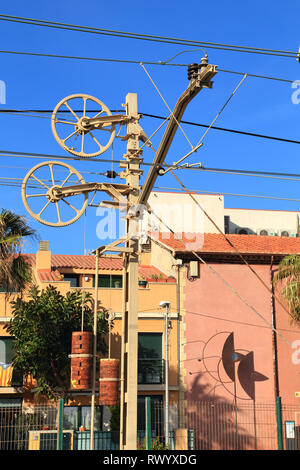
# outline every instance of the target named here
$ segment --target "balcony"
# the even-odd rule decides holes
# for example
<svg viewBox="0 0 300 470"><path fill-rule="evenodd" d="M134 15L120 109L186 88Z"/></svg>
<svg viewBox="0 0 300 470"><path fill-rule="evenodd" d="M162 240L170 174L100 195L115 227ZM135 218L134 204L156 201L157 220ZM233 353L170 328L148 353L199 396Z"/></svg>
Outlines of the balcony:
<svg viewBox="0 0 300 470"><path fill-rule="evenodd" d="M164 384L165 380L164 379L164 372L165 368L163 359L151 358L145 358L141 359L138 359L138 384L142 385L151 384Z"/></svg>

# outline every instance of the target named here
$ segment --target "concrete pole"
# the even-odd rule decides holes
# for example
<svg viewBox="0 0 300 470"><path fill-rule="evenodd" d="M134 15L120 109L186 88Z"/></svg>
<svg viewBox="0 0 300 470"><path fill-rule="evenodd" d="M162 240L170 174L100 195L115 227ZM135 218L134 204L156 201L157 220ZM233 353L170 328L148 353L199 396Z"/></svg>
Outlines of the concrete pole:
<svg viewBox="0 0 300 470"><path fill-rule="evenodd" d="M97 248L96 252L96 256L95 279L95 284L94 307L94 314L93 337L93 351L92 386L91 409L91 418L90 441L90 450L94 450L94 432L95 410L95 400L96 378L96 372L97 350L97 324L98 302L98 283L99 261L99 251Z"/></svg>
<svg viewBox="0 0 300 470"><path fill-rule="evenodd" d="M126 243L126 247L131 251L125 254L124 264L125 266L123 276L124 283L123 287L124 291L122 327L123 332L122 339L121 387L121 405L120 450L136 450L137 446L137 397L138 393L137 386L138 348L138 238L132 237ZM137 203L139 192L139 182L142 171L140 170L139 133L137 126L139 118L137 110L137 95L129 92L126 97L126 114L132 117L127 126L127 147L126 162L120 164L120 166L126 168L121 177L126 178L126 182L133 190L128 197L128 202L126 226L126 235L137 233L138 223L136 219L130 217L130 207Z"/></svg>
<svg viewBox="0 0 300 470"><path fill-rule="evenodd" d="M169 370L168 349L168 320L169 306L170 305L166 304L165 323L165 443L168 447L169 443Z"/></svg>

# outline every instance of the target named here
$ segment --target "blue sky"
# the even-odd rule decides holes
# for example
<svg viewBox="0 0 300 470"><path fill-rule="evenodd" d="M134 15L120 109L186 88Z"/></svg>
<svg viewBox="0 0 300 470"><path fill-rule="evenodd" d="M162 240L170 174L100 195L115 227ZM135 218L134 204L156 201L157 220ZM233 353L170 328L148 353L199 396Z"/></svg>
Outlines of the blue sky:
<svg viewBox="0 0 300 470"><path fill-rule="evenodd" d="M200 2L192 0L187 3L181 1L123 2L113 2L68 0L47 2L32 0L26 3L18 0L8 3L0 12L4 14L109 29L211 42L273 49L297 51L300 44L299 31L299 6L298 2L260 1L246 2L228 1ZM74 93L85 93L97 97L113 110L121 109L127 93L137 93L139 112L167 116L169 111L140 65L106 62L97 62L24 56L0 53L0 79L6 83L6 104L0 104L1 109L53 109L61 99ZM1 39L1 50L146 61L167 60L180 52L195 48L189 47L46 28L0 21ZM291 139L300 140L300 105L292 104L292 84L248 77L244 82L216 122L216 126ZM201 161L204 166L209 167L294 173L299 173L299 145L210 130L204 140L205 145L188 160L192 163ZM293 199L300 199L298 182L283 180L187 171L178 171L178 175L189 189L216 192L257 195ZM69 156L54 139L48 118L0 114L1 136L1 150ZM84 246L84 217L64 228L52 228L37 222L27 213L22 202L20 188L0 186L0 205L26 216L29 222L38 232L41 239L49 240L53 253L83 254ZM284 78L290 80L300 80L300 64L294 59L207 49L209 62L223 69ZM214 79L213 90L203 90L188 107L183 119L209 125L241 79L241 76L219 72ZM188 84L186 67L145 66L171 109ZM225 206L232 207L278 209L299 211L299 202L257 198L225 196ZM43 160L0 156L0 173L2 177L23 179L29 169ZM119 172L117 164L90 161L69 161L89 181L108 181L103 177L84 172L104 172L112 167ZM95 208L89 207L87 213L86 249L91 250L102 244L95 232L100 219ZM179 130L167 157L167 163L174 163L191 149ZM114 145L101 157L109 160L122 158L126 147L119 139L115 139ZM194 146L205 132L205 128L183 125L184 130ZM175 63L199 62L203 52L184 52L176 58ZM160 120L144 117L140 122L147 135L151 135L160 124ZM174 188L180 188L175 179L169 174L158 179L156 186ZM147 148L143 154L144 162L151 162L155 154ZM162 134L162 130L152 139L154 147L158 147ZM26 251L36 251L36 242L26 247Z"/></svg>

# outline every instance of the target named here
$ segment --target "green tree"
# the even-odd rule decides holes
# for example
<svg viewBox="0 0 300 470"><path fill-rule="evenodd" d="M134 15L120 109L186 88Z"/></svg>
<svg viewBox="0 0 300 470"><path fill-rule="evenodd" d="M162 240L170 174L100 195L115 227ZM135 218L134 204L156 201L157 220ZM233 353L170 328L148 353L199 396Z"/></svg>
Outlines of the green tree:
<svg viewBox="0 0 300 470"><path fill-rule="evenodd" d="M71 352L72 331L81 331L82 313L84 318L83 331L93 331L93 300L91 295L86 293L82 298L82 293L76 290L69 292L64 296L54 287L50 286L41 291L35 286L30 289L28 301L19 297L11 303L13 316L11 320L6 326L7 331L15 338L14 343L15 358L13 362L16 368L26 374L31 374L37 383L36 393L40 393L52 398L67 397L70 386L70 360L68 356ZM97 324L97 350L103 354L107 351L105 336L108 332L108 323L104 316L106 312L104 308L98 315Z"/></svg>
<svg viewBox="0 0 300 470"><path fill-rule="evenodd" d="M29 226L24 218L8 210L2 209L0 215L0 286L7 292L18 292L23 290L31 279L31 265L20 253L26 239L36 237L36 231L29 227Z"/></svg>
<svg viewBox="0 0 300 470"><path fill-rule="evenodd" d="M287 303L292 320L296 323L300 324L300 257L296 255L289 255L282 259L278 267L278 271L274 277L274 285L276 286L281 285L281 294Z"/></svg>

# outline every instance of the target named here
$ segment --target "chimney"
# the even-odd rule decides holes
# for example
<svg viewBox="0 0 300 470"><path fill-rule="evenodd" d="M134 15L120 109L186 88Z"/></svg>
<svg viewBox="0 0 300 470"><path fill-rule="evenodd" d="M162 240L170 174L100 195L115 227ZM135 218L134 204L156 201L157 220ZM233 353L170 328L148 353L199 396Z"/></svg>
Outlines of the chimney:
<svg viewBox="0 0 300 470"><path fill-rule="evenodd" d="M36 254L36 269L39 270L43 269L44 270L51 270L51 252L49 249L49 241L39 241L39 248Z"/></svg>

